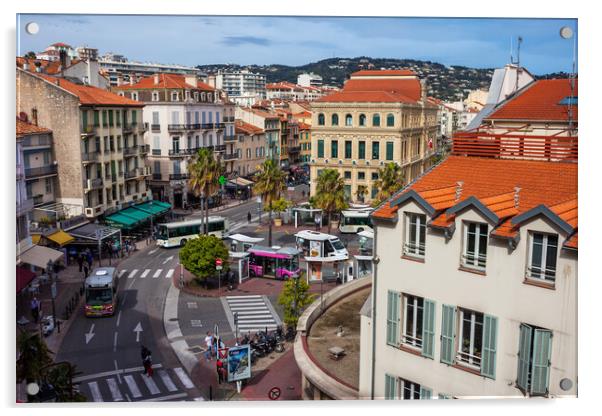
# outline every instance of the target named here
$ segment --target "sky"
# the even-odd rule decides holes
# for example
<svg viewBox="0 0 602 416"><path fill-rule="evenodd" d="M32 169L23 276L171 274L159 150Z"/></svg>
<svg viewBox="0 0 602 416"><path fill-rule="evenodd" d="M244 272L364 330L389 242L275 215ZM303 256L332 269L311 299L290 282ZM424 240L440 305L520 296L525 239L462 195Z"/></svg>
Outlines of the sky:
<svg viewBox="0 0 602 416"><path fill-rule="evenodd" d="M85 46L98 48L100 54L111 52L124 55L130 60L186 65L225 64L256 65L279 64L297 66L333 57L348 58L362 56L386 58L426 60L447 65L459 65L477 68L499 68L510 61L511 39L514 46L516 59L516 40L519 35L523 40L520 53L521 65L536 75L571 70L575 38L568 40L559 37L560 27L569 26L577 33L577 19L426 18L368 17L304 17L182 16L21 14L17 21L17 54L22 55L30 51L40 52L54 42L64 42L74 47ZM39 26L39 32L32 36L25 31L25 24L35 21Z"/></svg>

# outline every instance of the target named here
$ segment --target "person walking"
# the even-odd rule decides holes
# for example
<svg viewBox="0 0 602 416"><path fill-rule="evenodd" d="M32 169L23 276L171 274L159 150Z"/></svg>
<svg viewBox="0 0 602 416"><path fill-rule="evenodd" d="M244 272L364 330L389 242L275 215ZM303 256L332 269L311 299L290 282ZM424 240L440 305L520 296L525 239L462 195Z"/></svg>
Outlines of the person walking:
<svg viewBox="0 0 602 416"><path fill-rule="evenodd" d="M218 384L221 384L224 379L224 371L223 361L220 359L222 358L218 358L216 362L216 367L218 379Z"/></svg>
<svg viewBox="0 0 602 416"><path fill-rule="evenodd" d="M247 216L248 222L249 223L251 222L252 216L250 211L249 211Z"/></svg>
<svg viewBox="0 0 602 416"><path fill-rule="evenodd" d="M89 275L89 268L87 262L83 267L84 279L86 279Z"/></svg>
<svg viewBox="0 0 602 416"><path fill-rule="evenodd" d="M77 260L79 267L79 271L81 274L83 265L84 260L83 255L82 253L79 253L78 257L77 255Z"/></svg>
<svg viewBox="0 0 602 416"><path fill-rule="evenodd" d="M152 361L151 351L149 349L142 345L141 348L141 356L143 364L144 369L143 374L145 374L149 377L152 377L153 374Z"/></svg>
<svg viewBox="0 0 602 416"><path fill-rule="evenodd" d="M89 248L88 248L86 252L86 258L89 268L91 268L93 263L93 259L92 254Z"/></svg>
<svg viewBox="0 0 602 416"><path fill-rule="evenodd" d="M211 361L212 357L211 350L212 350L213 338L210 331L207 331L206 336L204 340L205 344L206 344L205 357L207 361Z"/></svg>
<svg viewBox="0 0 602 416"><path fill-rule="evenodd" d="M31 300L30 305L31 313L35 323L37 324L39 319L40 309L40 303L37 298L37 297L33 296L35 297Z"/></svg>

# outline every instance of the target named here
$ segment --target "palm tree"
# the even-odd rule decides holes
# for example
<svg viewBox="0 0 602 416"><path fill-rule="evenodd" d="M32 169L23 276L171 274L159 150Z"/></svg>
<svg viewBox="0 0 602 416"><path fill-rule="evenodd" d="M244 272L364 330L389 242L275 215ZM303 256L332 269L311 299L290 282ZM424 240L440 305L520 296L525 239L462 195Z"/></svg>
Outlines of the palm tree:
<svg viewBox="0 0 602 416"><path fill-rule="evenodd" d="M368 189L366 185L358 185L356 192L356 196L359 202L364 202L364 196L368 194Z"/></svg>
<svg viewBox="0 0 602 416"><path fill-rule="evenodd" d="M38 333L30 333L22 329L17 338L17 344L18 358L16 362L16 378L18 383L26 381L26 383L37 382L39 383L42 378L43 369L53 362L51 355L52 353Z"/></svg>
<svg viewBox="0 0 602 416"><path fill-rule="evenodd" d="M216 192L219 188L218 180L223 170L221 161L214 159L213 152L206 148L202 148L198 152L193 162L188 164L189 177L189 187L196 197L200 196L203 203L201 209L205 208L205 217L203 229L203 233L207 235L208 229L208 215L209 211L208 204L208 198Z"/></svg>
<svg viewBox="0 0 602 416"><path fill-rule="evenodd" d="M347 204L344 188L344 180L340 177L339 172L333 169L324 169L317 180L315 196L316 205L327 213L328 217L328 231L330 234L331 228L331 217L333 212L339 211L345 208Z"/></svg>
<svg viewBox="0 0 602 416"><path fill-rule="evenodd" d="M374 187L378 189L378 193L376 197L376 202L379 203L390 197L391 195L402 187L404 182L404 176L400 166L392 162L379 169L379 179L374 182Z"/></svg>
<svg viewBox="0 0 602 416"><path fill-rule="evenodd" d="M263 164L259 166L259 170L255 175L256 182L254 188L255 188L255 192L261 195L264 207L267 203L269 215L269 224L268 243L271 248L272 244L272 205L274 201L280 199L282 191L285 189L285 174L279 167L275 161L271 159L267 159Z"/></svg>

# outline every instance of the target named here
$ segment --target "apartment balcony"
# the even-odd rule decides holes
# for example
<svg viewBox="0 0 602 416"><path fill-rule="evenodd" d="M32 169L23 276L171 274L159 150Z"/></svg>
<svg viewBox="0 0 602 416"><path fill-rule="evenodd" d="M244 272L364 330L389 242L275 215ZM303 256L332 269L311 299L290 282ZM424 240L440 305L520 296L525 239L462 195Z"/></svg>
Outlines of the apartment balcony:
<svg viewBox="0 0 602 416"><path fill-rule="evenodd" d="M33 148L50 148L52 145L52 139L48 136L28 136L22 140L21 145L25 149L31 150Z"/></svg>
<svg viewBox="0 0 602 416"><path fill-rule="evenodd" d="M138 130L140 133L144 133L144 132L148 131L149 127L149 123L145 123L147 122L143 123L140 123L138 126Z"/></svg>
<svg viewBox="0 0 602 416"><path fill-rule="evenodd" d="M217 129L223 129L225 126L225 124L223 123L214 123L214 128Z"/></svg>
<svg viewBox="0 0 602 416"><path fill-rule="evenodd" d="M93 218L103 213L104 205L103 203L96 203L98 204L90 207L86 207L84 211L85 211L85 216L89 218Z"/></svg>
<svg viewBox="0 0 602 416"><path fill-rule="evenodd" d="M157 133L161 131L161 127L160 124L151 124L151 130L152 132L156 132Z"/></svg>
<svg viewBox="0 0 602 416"><path fill-rule="evenodd" d="M34 168L25 168L25 175L26 179L31 179L42 176L56 175L58 171L57 165L50 165Z"/></svg>
<svg viewBox="0 0 602 416"><path fill-rule="evenodd" d="M287 149L288 153L299 153L301 150L301 146L288 146Z"/></svg>
<svg viewBox="0 0 602 416"><path fill-rule="evenodd" d="M223 141L226 142L236 142L237 138L236 135L233 135L229 136L225 135L224 137L223 135Z"/></svg>
<svg viewBox="0 0 602 416"><path fill-rule="evenodd" d="M201 128L201 124L186 124L187 131L188 130L200 130Z"/></svg>
<svg viewBox="0 0 602 416"><path fill-rule="evenodd" d="M220 144L222 145L217 145L213 146L215 152L222 152L226 150L226 145L224 144Z"/></svg>
<svg viewBox="0 0 602 416"><path fill-rule="evenodd" d="M103 187L103 182L102 178L97 178L93 179L88 179L83 181L83 186L86 192L94 189L99 189Z"/></svg>
<svg viewBox="0 0 602 416"><path fill-rule="evenodd" d="M122 130L123 134L128 134L133 133L134 128L135 130L136 124L134 123L123 123Z"/></svg>
<svg viewBox="0 0 602 416"><path fill-rule="evenodd" d="M421 155L419 154L411 156L410 161L412 163L417 161L421 159Z"/></svg>
<svg viewBox="0 0 602 416"><path fill-rule="evenodd" d="M124 176L125 180L129 180L136 179L146 176L150 175L150 169L147 167L138 167L124 173L123 177Z"/></svg>
<svg viewBox="0 0 602 416"><path fill-rule="evenodd" d="M16 205L16 216L20 216L24 215L33 209L34 205L34 200L33 198L29 198L22 201L21 202L21 203L17 202Z"/></svg>
<svg viewBox="0 0 602 416"><path fill-rule="evenodd" d="M138 147L136 146L133 146L129 147L124 147L123 149L123 153L124 157L129 157L136 156L138 153Z"/></svg>
<svg viewBox="0 0 602 416"><path fill-rule="evenodd" d="M169 174L169 179L170 181L179 180L188 180L189 178L189 174L187 173L175 173L173 174Z"/></svg>
<svg viewBox="0 0 602 416"><path fill-rule="evenodd" d="M162 175L163 177L162 173L153 173L152 176L152 180L158 181L162 181Z"/></svg>
<svg viewBox="0 0 602 416"><path fill-rule="evenodd" d="M186 149L169 149L168 154L171 157L183 157L195 155L200 148L188 148Z"/></svg>
<svg viewBox="0 0 602 416"><path fill-rule="evenodd" d="M98 162L100 157L100 153L95 151L94 152L82 153L82 163L94 163Z"/></svg>
<svg viewBox="0 0 602 416"><path fill-rule="evenodd" d="M202 129L212 129L214 128L214 124L212 123L202 123L201 126Z"/></svg>
<svg viewBox="0 0 602 416"><path fill-rule="evenodd" d="M152 153L151 151L152 156L161 156L162 152L161 149L152 149Z"/></svg>
<svg viewBox="0 0 602 416"><path fill-rule="evenodd" d="M140 145L138 146L139 154L142 155L147 155L150 150L150 145Z"/></svg>
<svg viewBox="0 0 602 416"><path fill-rule="evenodd" d="M224 117L224 122L234 122L235 118L233 116L231 117Z"/></svg>
<svg viewBox="0 0 602 416"><path fill-rule="evenodd" d="M82 138L85 138L90 137L95 135L95 127L91 125L85 125L87 126L82 126L80 133Z"/></svg>
<svg viewBox="0 0 602 416"><path fill-rule="evenodd" d="M185 124L168 124L168 132L184 132L186 129L187 131L187 125Z"/></svg>
<svg viewBox="0 0 602 416"><path fill-rule="evenodd" d="M233 153L229 154L224 154L223 156L223 160L227 161L232 160L238 159L238 153Z"/></svg>

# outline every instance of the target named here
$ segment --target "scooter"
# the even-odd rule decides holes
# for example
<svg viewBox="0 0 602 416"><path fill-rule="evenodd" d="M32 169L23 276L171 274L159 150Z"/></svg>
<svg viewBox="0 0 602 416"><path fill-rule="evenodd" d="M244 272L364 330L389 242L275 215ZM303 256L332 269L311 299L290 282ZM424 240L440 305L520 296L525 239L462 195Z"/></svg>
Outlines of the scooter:
<svg viewBox="0 0 602 416"><path fill-rule="evenodd" d="M55 323L53 317L53 316L50 315L45 317L41 320L42 332L45 337L49 336L53 331L55 327Z"/></svg>

